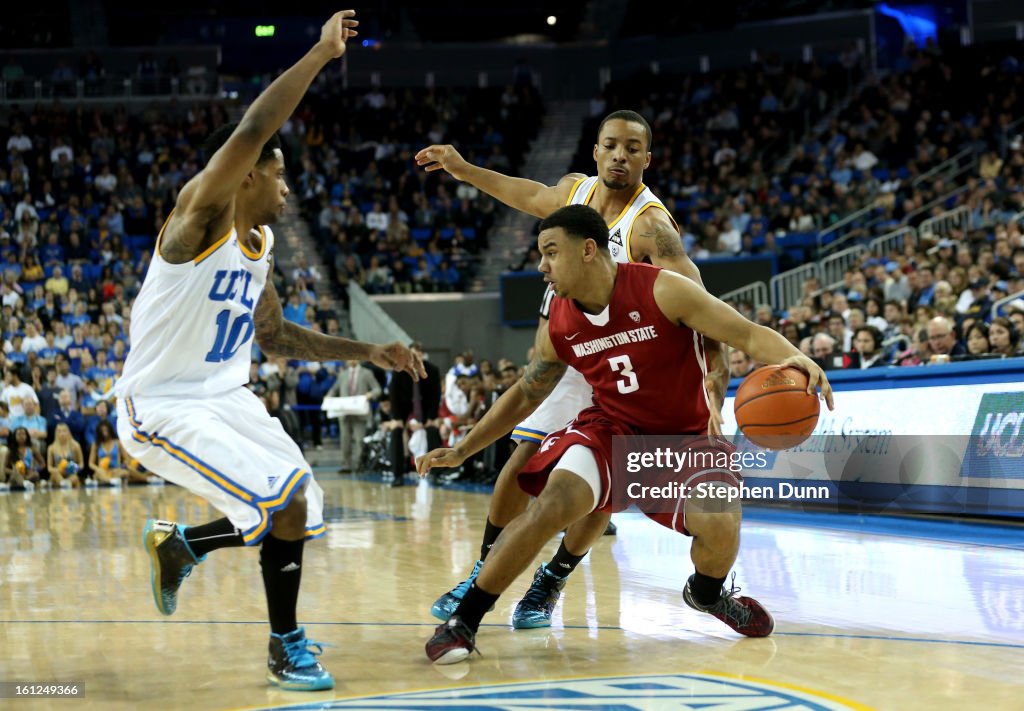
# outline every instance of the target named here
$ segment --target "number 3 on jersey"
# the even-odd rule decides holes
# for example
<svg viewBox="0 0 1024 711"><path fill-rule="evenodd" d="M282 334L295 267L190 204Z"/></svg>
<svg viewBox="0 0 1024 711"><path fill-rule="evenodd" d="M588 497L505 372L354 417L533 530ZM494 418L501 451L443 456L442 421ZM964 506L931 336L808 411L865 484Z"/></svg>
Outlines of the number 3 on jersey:
<svg viewBox="0 0 1024 711"><path fill-rule="evenodd" d="M242 345L249 341L254 331L254 324L250 313L244 313L234 320L229 329L228 324L231 314L230 309L224 309L216 316L217 331L213 347L204 360L215 363L227 361L234 356Z"/></svg>
<svg viewBox="0 0 1024 711"><path fill-rule="evenodd" d="M620 373L624 378L617 381L618 391L623 394L627 394L639 390L639 384L631 362L628 355L613 356L608 361L611 368L614 372Z"/></svg>

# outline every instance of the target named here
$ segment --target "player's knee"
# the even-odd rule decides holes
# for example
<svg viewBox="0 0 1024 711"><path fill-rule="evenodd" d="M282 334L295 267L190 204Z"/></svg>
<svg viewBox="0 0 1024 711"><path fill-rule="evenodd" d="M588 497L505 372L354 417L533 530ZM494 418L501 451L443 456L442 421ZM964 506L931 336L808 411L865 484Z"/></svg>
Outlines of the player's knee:
<svg viewBox="0 0 1024 711"><path fill-rule="evenodd" d="M593 495L588 484L574 474L564 477L552 477L534 505L528 510L538 521L557 526L559 530L585 517L592 509Z"/></svg>
<svg viewBox="0 0 1024 711"><path fill-rule="evenodd" d="M286 506L273 514L273 529L275 536L282 539L291 540L304 536L307 513L307 501L303 491L297 491Z"/></svg>
<svg viewBox="0 0 1024 711"><path fill-rule="evenodd" d="M739 537L742 516L737 513L725 512L687 512L686 519L687 530L695 537L701 537L722 542L726 542Z"/></svg>

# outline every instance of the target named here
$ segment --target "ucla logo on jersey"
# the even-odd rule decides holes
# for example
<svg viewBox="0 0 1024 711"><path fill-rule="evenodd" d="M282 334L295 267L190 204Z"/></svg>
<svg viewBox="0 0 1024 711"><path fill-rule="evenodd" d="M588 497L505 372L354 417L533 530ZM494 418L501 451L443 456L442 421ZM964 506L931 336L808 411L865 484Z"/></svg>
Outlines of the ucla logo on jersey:
<svg viewBox="0 0 1024 711"><path fill-rule="evenodd" d="M229 306L218 313L215 320L216 330L213 346L205 358L207 362L218 363L230 360L254 337L255 329L252 314L255 301L249 293L252 277L252 273L245 269L216 270L213 283L208 295L209 299L216 302L238 301L247 311L239 314Z"/></svg>
<svg viewBox="0 0 1024 711"><path fill-rule="evenodd" d="M217 270L214 275L214 281L208 296L212 301L228 301L240 296L239 300L242 305L251 310L254 306L254 300L248 293L252 278L252 273L245 269L237 269L235 270Z"/></svg>
<svg viewBox="0 0 1024 711"><path fill-rule="evenodd" d="M465 706L482 711L511 711L516 709L561 708L616 709L641 711L651 708L670 708L685 711L713 707L718 710L753 711L759 709L817 711L832 711L864 708L861 704L790 685L775 685L770 682L739 679L717 674L666 674L610 677L559 681L516 683L421 691L329 700L315 704L318 709L450 709ZM272 706L267 709L300 708L296 706Z"/></svg>

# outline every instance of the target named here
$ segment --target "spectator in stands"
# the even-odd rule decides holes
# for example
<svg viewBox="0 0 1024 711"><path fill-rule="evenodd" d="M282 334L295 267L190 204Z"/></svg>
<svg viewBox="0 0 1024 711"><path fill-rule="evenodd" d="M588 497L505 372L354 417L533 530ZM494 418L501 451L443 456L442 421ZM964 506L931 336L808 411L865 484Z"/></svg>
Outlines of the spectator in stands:
<svg viewBox="0 0 1024 711"><path fill-rule="evenodd" d="M929 337L927 327L915 330L914 337L910 343L909 348L896 354L895 359L895 363L900 366L915 366L928 362L933 354L931 350Z"/></svg>
<svg viewBox="0 0 1024 711"><path fill-rule="evenodd" d="M844 360L844 369L864 369L887 366L884 355L881 332L874 326L864 325L856 328L853 341L854 349Z"/></svg>
<svg viewBox="0 0 1024 711"><path fill-rule="evenodd" d="M62 353L56 356L57 377L55 382L57 386L63 390L68 390L72 396L73 405L77 406L81 402L83 394L85 390L85 384L81 377L71 371L71 365L68 356ZM55 345L59 345L56 338L55 339ZM63 326L59 322L57 326Z"/></svg>
<svg viewBox="0 0 1024 711"><path fill-rule="evenodd" d="M20 373L17 367L8 366L4 372L5 386L0 393L0 397L8 407L9 414L12 420L25 414L23 405L25 401L32 400L38 405L37 395L30 385L22 382Z"/></svg>
<svg viewBox="0 0 1024 711"><path fill-rule="evenodd" d="M1007 317L997 317L991 321L989 336L991 347L991 352L1007 357L1012 357L1020 355L1020 335L1016 327Z"/></svg>
<svg viewBox="0 0 1024 711"><path fill-rule="evenodd" d="M292 290L288 297L287 302L283 310L283 317L290 322L303 326L309 325L306 320L306 311L307 305L301 301L300 295L297 291Z"/></svg>
<svg viewBox="0 0 1024 711"><path fill-rule="evenodd" d="M884 287L886 301L909 301L911 289L910 282L910 278L904 273L898 262L891 261L886 264L886 279Z"/></svg>
<svg viewBox="0 0 1024 711"><path fill-rule="evenodd" d="M11 427L16 429L23 428L27 430L34 444L40 452L45 450L48 426L45 418L38 413L38 404L35 400L28 398L21 403L25 414L11 418Z"/></svg>
<svg viewBox="0 0 1024 711"><path fill-rule="evenodd" d="M912 308L920 306L928 306L932 305L934 298L935 285L933 268L929 265L925 264L919 266L916 271L917 279L917 287L911 294L909 298L909 303Z"/></svg>
<svg viewBox="0 0 1024 711"><path fill-rule="evenodd" d="M82 413L78 410L71 391L63 388L58 395L58 406L48 418L49 431L55 432L57 426L62 424L68 427L72 437L77 442L85 442L86 421Z"/></svg>
<svg viewBox="0 0 1024 711"><path fill-rule="evenodd" d="M841 368L843 364L843 357L841 352L837 349L838 341L832 336L825 333L819 333L813 337L811 347L813 359L826 370Z"/></svg>
<svg viewBox="0 0 1024 711"><path fill-rule="evenodd" d="M743 378L754 370L754 365L748 354L741 350L737 349L731 349L729 356L730 375L734 378Z"/></svg>
<svg viewBox="0 0 1024 711"><path fill-rule="evenodd" d="M116 429L116 413L112 412L106 400L99 400L91 404L91 406L94 410L93 414L88 415L85 419L86 424L85 427L84 440L87 446L92 446L96 440L99 427L104 423L109 424ZM88 412L90 405L84 404L82 409ZM85 403L89 402L88 392Z"/></svg>
<svg viewBox="0 0 1024 711"><path fill-rule="evenodd" d="M84 468L84 459L81 446L72 436L67 424L61 423L56 426L54 440L47 450L47 469L49 473L52 487L69 488L76 488L80 486Z"/></svg>
<svg viewBox="0 0 1024 711"><path fill-rule="evenodd" d="M45 291L55 296L62 297L68 293L69 287L69 283L67 279L63 274L63 269L59 266L54 266L51 276L45 281Z"/></svg>
<svg viewBox="0 0 1024 711"><path fill-rule="evenodd" d="M836 348L844 352L850 350L852 339L852 332L847 328L845 319L842 314L834 311L828 318L828 333L834 339Z"/></svg>
<svg viewBox="0 0 1024 711"><path fill-rule="evenodd" d="M1007 316L1017 329L1018 333L1024 333L1024 311L1020 310L1017 308L1011 308Z"/></svg>
<svg viewBox="0 0 1024 711"><path fill-rule="evenodd" d="M989 338L989 326L983 322L975 322L969 328L966 341L968 353L973 356L982 356L990 353L991 349Z"/></svg>
<svg viewBox="0 0 1024 711"><path fill-rule="evenodd" d="M990 291L989 282L986 278L979 278L969 283L970 304L960 312L965 316L976 318L980 318L986 321L991 320L991 311L993 302Z"/></svg>
<svg viewBox="0 0 1024 711"><path fill-rule="evenodd" d="M927 327L928 342L932 353L932 362L939 362L950 357L966 355L966 348L957 340L953 325L949 319L943 316L936 316L929 321Z"/></svg>

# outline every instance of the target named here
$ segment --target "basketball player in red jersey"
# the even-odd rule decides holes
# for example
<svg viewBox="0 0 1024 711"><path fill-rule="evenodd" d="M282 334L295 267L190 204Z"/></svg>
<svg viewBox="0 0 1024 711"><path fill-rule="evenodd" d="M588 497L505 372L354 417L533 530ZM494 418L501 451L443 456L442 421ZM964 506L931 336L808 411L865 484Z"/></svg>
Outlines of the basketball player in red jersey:
<svg viewBox="0 0 1024 711"><path fill-rule="evenodd" d="M701 395L704 376L698 360L697 334L703 334L748 353L760 363L791 365L809 374L808 393L820 388L830 410L833 406L831 388L822 370L775 331L750 322L686 278L648 265L616 264L608 253L608 229L601 215L587 206L573 205L558 210L542 222L538 243L543 258L539 268L556 291L547 325L542 327L535 355L517 386L510 388L456 448L433 450L416 461L421 476L433 467L454 467L508 431L512 424L532 412L553 389L569 365L579 370L594 389L594 406L583 411L569 426L549 435L519 475L520 485L538 498L533 506L506 527L454 614L437 629L425 648L430 659L443 665L464 660L474 648L475 635L483 616L512 581L529 566L546 542L562 528L585 519L607 520L617 490L629 484L619 473L611 476L613 435L697 434L706 431L710 411ZM683 590L685 604L718 618L739 633L759 638L772 632L774 619L756 600L726 592L723 585L739 549L740 513L716 513L692 495L684 502L682 522L666 515L648 514L658 522L693 537L691 556L696 569ZM698 479L721 480L721 470L692 473Z"/></svg>
<svg viewBox="0 0 1024 711"><path fill-rule="evenodd" d="M699 271L684 252L677 225L660 200L642 183L643 173L651 162L652 132L646 120L634 111L615 111L600 123L594 155L598 175L590 177L580 174L567 174L554 186L504 175L469 164L451 145L432 145L420 151L415 158L429 172L441 169L518 210L543 218L567 204L586 204L596 209L609 225L609 251L615 262L645 261L683 275L703 286ZM433 616L447 621L477 575L493 543L506 525L525 510L530 498L516 484L516 476L549 433L563 427L591 403L591 389L578 373L570 369L550 398L529 417L512 428L512 439L519 443L495 482L479 558L468 578L440 597L431 608ZM512 618L514 628L546 627L567 577L589 551L592 534L582 523L567 532L553 558L538 569L533 585L517 606ZM720 410L730 375L719 344L707 340L707 394L710 413L708 433L720 434ZM546 321L547 295L539 315ZM695 396L705 398L703 390Z"/></svg>

